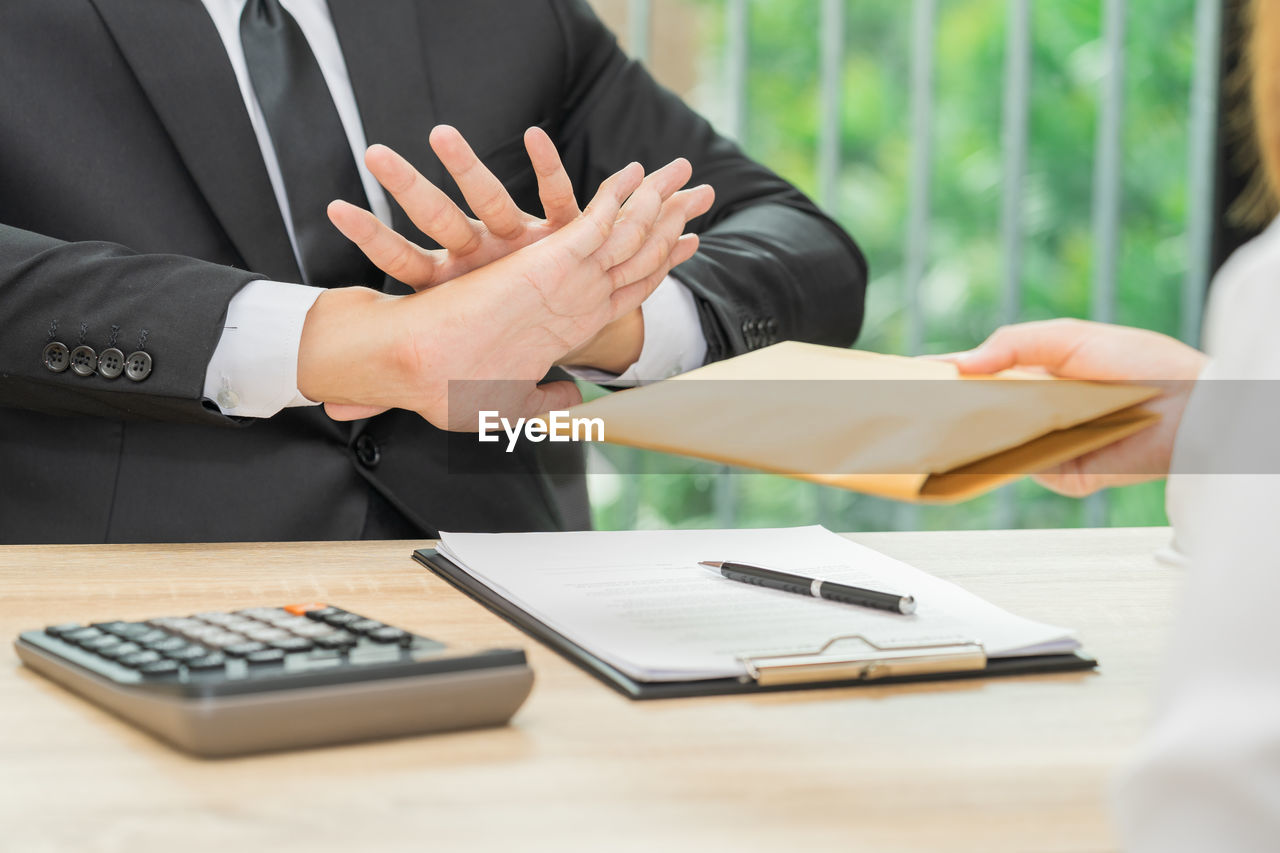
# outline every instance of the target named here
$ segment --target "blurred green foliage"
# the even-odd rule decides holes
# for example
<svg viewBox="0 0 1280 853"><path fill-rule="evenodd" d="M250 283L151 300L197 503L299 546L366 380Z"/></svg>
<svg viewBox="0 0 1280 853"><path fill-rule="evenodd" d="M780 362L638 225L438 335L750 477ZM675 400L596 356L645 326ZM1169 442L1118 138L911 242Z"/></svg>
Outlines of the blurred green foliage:
<svg viewBox="0 0 1280 853"><path fill-rule="evenodd" d="M835 193L818 193L817 156L820 123L819 0L752 0L750 7L748 106L744 144L749 153L814 195L834 198L831 212L864 248L871 267L867 317L858 348L903 353L907 333L903 273L910 155L909 86L911 3L903 0L847 0L842 93L842 167ZM922 288L925 352L952 352L979 343L1001 320L1001 128L1007 6L1006 0L938 0L935 45L935 93L928 268ZM1091 215L1094 151L1102 73L1101 0L1032 2L1032 62L1028 166L1022 203L1023 260L1022 319L1089 315L1093 260ZM1129 0L1125 43L1125 115L1117 321L1176 335L1187 259L1187 206L1212 200L1187 198L1189 114L1195 0ZM682 474L597 476L592 483L595 520L599 528L780 525L821 522L838 529L1080 526L1088 518L1083 504L1052 495L1028 480L959 507L917 509L766 475L725 475L713 466L663 459L660 468ZM698 26L704 51L694 106L722 124L728 113L725 0L685 0L674 10L660 4L657 25ZM1161 483L1111 491L1104 506L1106 523L1117 525L1165 524ZM620 470L646 464L639 452L608 450ZM611 466L597 454L598 471Z"/></svg>

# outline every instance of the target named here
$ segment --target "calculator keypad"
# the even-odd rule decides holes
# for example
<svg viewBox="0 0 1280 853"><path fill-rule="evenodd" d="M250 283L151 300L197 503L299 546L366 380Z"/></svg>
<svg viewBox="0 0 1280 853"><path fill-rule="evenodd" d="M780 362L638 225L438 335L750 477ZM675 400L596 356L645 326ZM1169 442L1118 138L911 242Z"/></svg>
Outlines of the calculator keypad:
<svg viewBox="0 0 1280 853"><path fill-rule="evenodd" d="M439 648L440 644L383 623L320 602L282 607L253 607L229 613L205 612L183 617L162 617L139 622L115 621L84 625L68 623L48 627L44 633L98 657L104 664L127 667L147 680L228 679L265 677L277 672L296 673L338 665L357 666L395 662L416 651ZM103 674L111 674L111 666L106 666Z"/></svg>

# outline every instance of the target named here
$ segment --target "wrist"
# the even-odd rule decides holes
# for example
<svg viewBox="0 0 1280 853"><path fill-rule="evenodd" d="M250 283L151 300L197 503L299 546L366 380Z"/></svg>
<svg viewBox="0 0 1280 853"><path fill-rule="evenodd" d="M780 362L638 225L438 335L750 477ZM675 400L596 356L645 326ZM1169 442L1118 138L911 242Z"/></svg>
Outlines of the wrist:
<svg viewBox="0 0 1280 853"><path fill-rule="evenodd" d="M398 299L364 287L330 288L320 295L307 313L299 344L297 372L297 389L302 395L316 402L352 404L377 403L381 386L397 375L395 351L396 335L387 334L391 325L384 309Z"/></svg>
<svg viewBox="0 0 1280 853"><path fill-rule="evenodd" d="M643 314L640 308L636 308L606 326L584 346L566 356L560 363L575 367L590 368L616 374L624 372L639 360L643 347L645 335Z"/></svg>

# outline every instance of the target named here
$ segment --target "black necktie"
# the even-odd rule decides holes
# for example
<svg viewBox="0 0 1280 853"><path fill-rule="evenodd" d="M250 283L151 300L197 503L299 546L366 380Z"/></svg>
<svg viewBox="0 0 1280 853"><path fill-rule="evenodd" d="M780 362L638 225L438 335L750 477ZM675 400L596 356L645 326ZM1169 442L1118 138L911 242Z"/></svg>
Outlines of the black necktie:
<svg viewBox="0 0 1280 853"><path fill-rule="evenodd" d="M306 284L326 287L357 284L379 285L383 275L327 220L326 207L333 199L342 199L367 209L368 203L343 127L315 56L297 22L281 6L279 0L248 0L240 18L240 35L248 70L280 165Z"/></svg>

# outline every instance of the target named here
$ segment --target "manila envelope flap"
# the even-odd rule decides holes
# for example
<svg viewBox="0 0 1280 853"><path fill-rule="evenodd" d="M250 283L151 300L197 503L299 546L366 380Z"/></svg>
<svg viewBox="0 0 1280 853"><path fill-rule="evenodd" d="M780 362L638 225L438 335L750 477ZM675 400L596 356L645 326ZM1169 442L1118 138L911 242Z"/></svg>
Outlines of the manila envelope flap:
<svg viewBox="0 0 1280 853"><path fill-rule="evenodd" d="M601 418L607 442L760 470L901 500L943 503L967 499L1004 483L1106 445L1149 426L1159 416L1131 408L1157 395L1154 388L1055 379L1010 371L995 377L961 377L950 363L889 356L788 341L707 366L663 382L611 394L576 407L573 416Z"/></svg>

